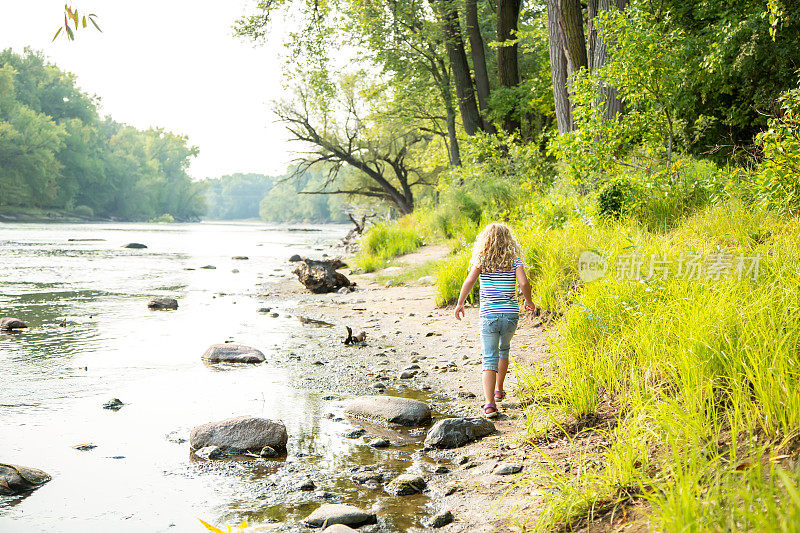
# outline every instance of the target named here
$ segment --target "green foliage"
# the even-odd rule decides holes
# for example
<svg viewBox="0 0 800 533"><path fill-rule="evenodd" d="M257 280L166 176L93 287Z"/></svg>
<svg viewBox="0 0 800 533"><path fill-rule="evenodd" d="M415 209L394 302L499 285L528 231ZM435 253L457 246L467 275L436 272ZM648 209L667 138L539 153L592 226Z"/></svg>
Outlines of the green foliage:
<svg viewBox="0 0 800 533"><path fill-rule="evenodd" d="M187 138L158 129L142 130L98 118L94 99L79 91L74 77L45 62L42 55L28 50L21 56L8 49L0 53L0 161L0 188L5 192L0 198L0 206L50 208L72 210L76 205L91 209L95 215L133 220L147 220L161 213L171 213L181 220L196 219L203 210L199 185L192 182L185 171L198 149L187 145Z"/></svg>
<svg viewBox="0 0 800 533"><path fill-rule="evenodd" d="M590 173L615 171L617 167L625 164L623 158L636 146L644 159L649 160L666 158L667 167L671 161L680 91L685 80L680 44L684 37L682 33L654 17L652 13L634 4L624 11L615 10L598 15L598 34L610 43L608 59L602 67L592 72L584 70L573 77L571 92L575 130L556 138L552 146L554 152L566 160L575 180L585 183ZM614 88L625 107L625 112L612 120L607 117L605 107L597 98L607 88Z"/></svg>
<svg viewBox="0 0 800 533"><path fill-rule="evenodd" d="M90 219L94 217L94 211L91 207L84 205L78 205L71 211L74 215L85 218Z"/></svg>
<svg viewBox="0 0 800 533"><path fill-rule="evenodd" d="M150 219L149 222L154 223L174 223L175 221L174 217L171 214L167 213L163 214L163 215Z"/></svg>
<svg viewBox="0 0 800 533"><path fill-rule="evenodd" d="M460 253L454 257L443 261L436 272L435 297L436 305L440 307L455 303L458 299L463 282L469 271L469 265L471 254L469 250ZM479 282L475 286L468 296L467 301L474 304L478 301L479 287Z"/></svg>
<svg viewBox="0 0 800 533"><path fill-rule="evenodd" d="M758 141L763 151L763 162L758 176L760 196L768 205L793 214L800 212L800 87L784 93L780 99L782 114L770 121L769 128L758 136Z"/></svg>
<svg viewBox="0 0 800 533"><path fill-rule="evenodd" d="M411 223L411 219L403 218L396 223L388 222L378 223L368 230L359 241L360 249L355 259L355 264L365 272L369 272L383 267L388 259L414 251L424 243L419 232Z"/></svg>

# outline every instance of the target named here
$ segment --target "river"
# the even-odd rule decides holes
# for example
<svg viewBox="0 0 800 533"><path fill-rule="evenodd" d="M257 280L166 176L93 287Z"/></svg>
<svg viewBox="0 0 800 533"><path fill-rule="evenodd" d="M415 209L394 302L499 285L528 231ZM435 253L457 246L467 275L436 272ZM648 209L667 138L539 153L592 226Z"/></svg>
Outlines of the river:
<svg viewBox="0 0 800 533"><path fill-rule="evenodd" d="M293 316L258 313L258 308L271 305L268 297L259 296L259 283L292 279L289 255L320 255L347 231L346 226L319 226L313 231L294 231L251 223L147 224L92 224L0 224L0 316L20 317L33 327L19 334L0 334L0 461L40 468L54 479L28 495L0 498L0 531L6 533L116 531L204 531L197 518L219 525L247 518L253 522L279 524L276 530L296 530L298 521L319 505L325 494L284 490L294 465L326 472L330 480L323 489L334 491L336 499L368 508L388 496L353 484L346 479L349 466L375 460L360 442L340 438L342 424L325 416L324 391L293 386L285 369L268 363L289 337L310 329ZM185 440L192 426L242 414L283 419L290 435L288 457L275 461L199 461L191 453ZM229 341L251 345L265 352L268 362L257 366L217 368L204 365L200 357L209 345ZM387 529L404 530L415 524L402 516L404 509L426 503L413 497L394 510L401 516L383 524ZM177 297L181 306L174 312L150 312L146 302L156 296ZM102 405L115 396L126 404L120 411L103 410ZM410 461L400 453L392 466L399 471ZM143 250L122 248L129 241L147 244ZM93 443L95 449L80 451L74 446Z"/></svg>

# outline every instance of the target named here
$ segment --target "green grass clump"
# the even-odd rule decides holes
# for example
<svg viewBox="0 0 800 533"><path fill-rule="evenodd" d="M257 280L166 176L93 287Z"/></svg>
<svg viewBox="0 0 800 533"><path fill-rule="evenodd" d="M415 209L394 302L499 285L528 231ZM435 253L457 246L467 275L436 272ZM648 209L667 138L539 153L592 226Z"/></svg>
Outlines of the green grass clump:
<svg viewBox="0 0 800 533"><path fill-rule="evenodd" d="M563 314L550 341L551 367L545 372L521 372L521 387L533 403L527 411L532 442L553 425L542 426L541 420L558 421L567 428L573 421L610 420L613 430L589 428L569 437L579 439L588 434L602 435L604 444L577 454L568 473L556 462L529 481L548 486L547 508L527 525L538 532L585 521L638 499L650 502L655 529L663 531L795 530L799 514L797 453L800 423L800 219L783 217L733 201L701 209L666 233L652 233L634 221L599 221L595 227L572 222L559 229L523 234L538 303ZM733 275L720 278L678 279L673 272L666 280L657 275L643 280L617 279L614 261L603 279L583 284L574 275L579 250L592 249L608 258L634 253L679 263L683 254L731 254ZM761 256L758 279L738 278L733 271L738 256Z"/></svg>
<svg viewBox="0 0 800 533"><path fill-rule="evenodd" d="M460 293L461 287L468 272L471 254L468 250L460 253L453 258L443 261L436 272L435 297L437 307L445 306L456 302ZM479 283L476 283L473 289L466 300L474 305L478 300Z"/></svg>
<svg viewBox="0 0 800 533"><path fill-rule="evenodd" d="M379 223L372 227L359 241L360 249L354 260L355 265L365 272L370 272L384 267L389 259L414 251L423 244L423 239L419 231L411 223L410 219L402 219L396 223L387 222Z"/></svg>

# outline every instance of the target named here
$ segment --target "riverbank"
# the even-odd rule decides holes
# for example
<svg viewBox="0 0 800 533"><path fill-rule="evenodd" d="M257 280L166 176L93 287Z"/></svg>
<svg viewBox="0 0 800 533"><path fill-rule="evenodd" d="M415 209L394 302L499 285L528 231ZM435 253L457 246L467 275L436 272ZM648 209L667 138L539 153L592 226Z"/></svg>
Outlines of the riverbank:
<svg viewBox="0 0 800 533"><path fill-rule="evenodd" d="M321 342L330 348L319 353L302 342L289 343L285 365L308 387L319 387L347 396L380 393L383 387L400 394L413 395L416 390L426 392L434 410L446 416L481 416L481 355L479 343L477 308L469 308L463 322L455 322L450 308L436 308L433 287L415 280L402 285L394 283L391 278L445 258L448 251L445 246L428 246L395 260L391 268L368 274L348 274L349 279L357 283L357 290L347 294L310 295L298 282L264 284L262 296L283 303L279 313L291 313L332 325L318 330ZM516 475L497 475L493 473L499 464L514 463L528 473L544 458L530 453L530 445L524 442L525 415L516 396L517 374L512 367L506 386L508 397L501 405L502 414L494 420L498 432L478 442L449 451L423 451L430 461L418 463L431 468L419 468L430 489L432 504L439 510L451 510L457 520L441 530L452 532L485 531L519 531L512 521L516 515L534 513L537 502L535 489L529 485L515 486ZM546 329L534 318L523 315L512 345L513 361L528 367L546 362ZM346 347L342 344L346 326L368 335L363 346Z"/></svg>

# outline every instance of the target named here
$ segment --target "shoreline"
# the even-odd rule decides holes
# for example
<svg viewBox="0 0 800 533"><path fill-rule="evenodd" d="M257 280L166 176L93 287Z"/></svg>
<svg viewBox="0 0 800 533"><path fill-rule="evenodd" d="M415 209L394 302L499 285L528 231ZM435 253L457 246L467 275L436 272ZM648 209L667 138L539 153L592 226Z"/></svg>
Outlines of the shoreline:
<svg viewBox="0 0 800 533"><path fill-rule="evenodd" d="M469 307L463 321L457 323L450 308L436 308L432 286L416 282L388 287L380 281L388 273L350 274L346 268L341 270L358 288L349 294L312 294L295 279L289 283L268 282L259 287L265 291L261 296L281 303L283 311L331 325L317 330L322 342L331 348L323 353L310 353L300 345L291 345L285 366L292 367L305 385L324 387L329 391L348 396L383 393L374 386L382 382L391 394L427 393L431 406L446 417L481 417L481 358L477 307ZM492 473L499 464L508 462L523 466L523 475L540 462L521 438L525 430L525 415L516 396L517 379L513 361L528 366L546 361L546 330L535 320L521 313L519 326L512 343L512 363L506 383L507 398L499 404L501 415L492 420L498 432L479 441L451 450L422 450L423 458L447 469L447 473L421 472L429 485L431 501L438 511L451 510L456 521L439 530L448 532L491 531L518 531L509 518L531 514L537 504L532 485L513 486L517 475L497 475ZM417 251L397 258L392 262L402 270L444 258L448 252L444 246L425 246ZM354 333L365 331L368 338L363 346L343 347L345 326L351 326ZM403 372L412 373L413 377L400 377Z"/></svg>

